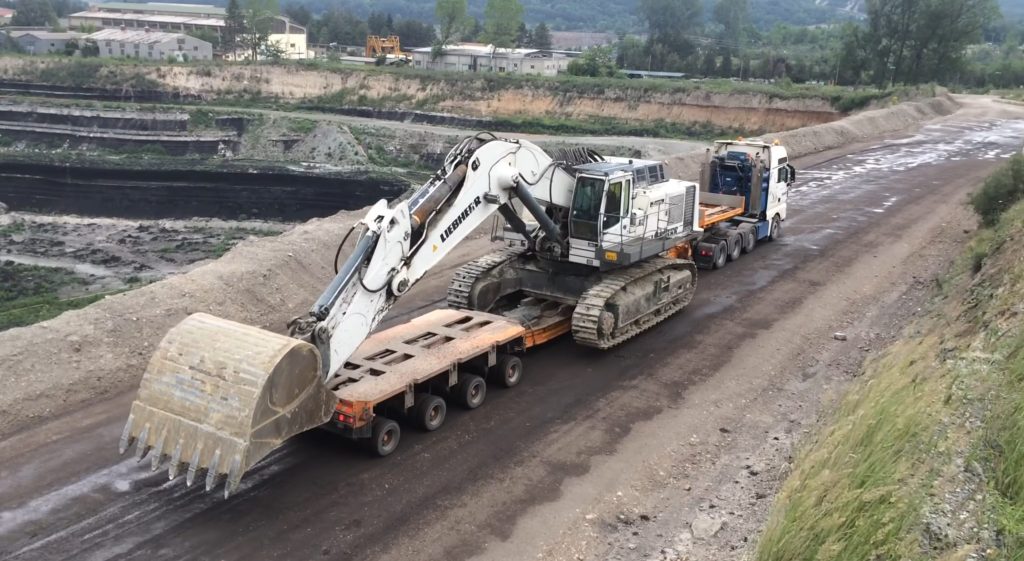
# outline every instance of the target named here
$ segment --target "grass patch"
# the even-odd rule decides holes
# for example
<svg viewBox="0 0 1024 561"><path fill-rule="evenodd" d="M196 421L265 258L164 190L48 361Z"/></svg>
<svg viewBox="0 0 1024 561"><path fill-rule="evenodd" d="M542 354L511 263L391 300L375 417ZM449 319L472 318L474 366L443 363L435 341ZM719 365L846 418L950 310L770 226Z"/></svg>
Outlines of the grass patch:
<svg viewBox="0 0 1024 561"><path fill-rule="evenodd" d="M66 269L22 264L4 260L0 265L0 331L16 327L29 325L52 318L68 310L81 308L101 299L104 295L89 295L61 300L58 296L58 292L72 289L79 289L88 284L88 280Z"/></svg>
<svg viewBox="0 0 1024 561"><path fill-rule="evenodd" d="M495 130L520 133L565 135L618 136L627 136L708 140L717 138L755 135L762 131L741 131L719 127L709 123L682 123L663 120L648 122L633 122L610 118L595 117L582 120L542 117L504 117L493 120Z"/></svg>
<svg viewBox="0 0 1024 561"><path fill-rule="evenodd" d="M916 527L935 461L935 422L945 390L942 373L934 363L938 343L935 337L899 345L867 371L872 382L855 387L842 403L831 426L803 454L778 499L778 505L758 546L758 561L814 561L865 559L912 559L917 548Z"/></svg>
<svg viewBox="0 0 1024 561"><path fill-rule="evenodd" d="M1010 207L1003 199L999 204L974 205L992 227L979 231L941 284L935 310L869 366L822 431L806 444L775 503L755 554L757 561L962 558L968 546L988 559L1024 560L1024 305L1024 200ZM1022 162L1017 157L992 176L975 200L991 201L1015 175ZM930 521L949 508L947 523L960 528L948 535L936 535ZM972 479L953 460L978 463L980 472ZM995 529L994 536L985 537L978 529ZM955 496L982 499L955 503Z"/></svg>

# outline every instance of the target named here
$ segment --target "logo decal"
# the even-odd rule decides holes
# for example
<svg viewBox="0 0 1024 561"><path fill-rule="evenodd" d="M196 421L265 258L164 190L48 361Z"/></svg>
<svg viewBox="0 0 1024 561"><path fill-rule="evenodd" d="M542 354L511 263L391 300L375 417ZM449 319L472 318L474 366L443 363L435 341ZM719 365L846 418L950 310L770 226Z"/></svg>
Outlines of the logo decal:
<svg viewBox="0 0 1024 561"><path fill-rule="evenodd" d="M451 235L472 213L481 203L481 199L478 195L471 202L449 225L441 234L440 238L441 242L445 242Z"/></svg>

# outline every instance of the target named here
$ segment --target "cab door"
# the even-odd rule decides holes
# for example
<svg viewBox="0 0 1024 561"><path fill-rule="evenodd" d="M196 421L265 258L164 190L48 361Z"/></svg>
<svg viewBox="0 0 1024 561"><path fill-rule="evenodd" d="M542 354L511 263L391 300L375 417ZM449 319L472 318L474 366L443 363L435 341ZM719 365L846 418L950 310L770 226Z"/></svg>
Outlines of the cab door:
<svg viewBox="0 0 1024 561"><path fill-rule="evenodd" d="M606 189L602 209L602 247L619 246L629 239L630 222L629 217L632 198L632 177L622 177L610 180Z"/></svg>

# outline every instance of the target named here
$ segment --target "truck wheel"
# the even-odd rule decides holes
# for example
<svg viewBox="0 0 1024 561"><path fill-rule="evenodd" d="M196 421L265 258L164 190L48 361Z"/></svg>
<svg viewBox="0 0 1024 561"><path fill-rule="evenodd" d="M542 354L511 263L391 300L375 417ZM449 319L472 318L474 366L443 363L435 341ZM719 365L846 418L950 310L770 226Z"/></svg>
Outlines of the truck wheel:
<svg viewBox="0 0 1024 561"><path fill-rule="evenodd" d="M492 372L495 381L503 387L510 388L519 384L522 378L523 370L522 360L515 355L499 355L496 365L493 368Z"/></svg>
<svg viewBox="0 0 1024 561"><path fill-rule="evenodd" d="M394 421L388 418L377 416L373 421L371 437L369 444L373 453L381 458L389 455L394 452L398 445L400 440L400 426Z"/></svg>
<svg viewBox="0 0 1024 561"><path fill-rule="evenodd" d="M729 244L731 248L728 255L728 261L735 261L740 258L744 242L743 235L738 233L729 239Z"/></svg>
<svg viewBox="0 0 1024 561"><path fill-rule="evenodd" d="M424 430L429 432L436 430L441 427L445 420L446 414L446 402L440 397L428 394L421 394L417 396L413 410L412 417L416 424Z"/></svg>
<svg viewBox="0 0 1024 561"><path fill-rule="evenodd" d="M755 247L757 238L755 231L747 231L743 236L743 252L748 253L752 252Z"/></svg>
<svg viewBox="0 0 1024 561"><path fill-rule="evenodd" d="M721 269L726 265L728 257L728 243L724 240L719 240L715 247L714 253L713 268L716 269Z"/></svg>
<svg viewBox="0 0 1024 561"><path fill-rule="evenodd" d="M475 375L464 375L456 387L456 395L461 405L470 410L478 408L484 402L486 395L486 383L482 377Z"/></svg>
<svg viewBox="0 0 1024 561"><path fill-rule="evenodd" d="M782 237L782 233L781 220L777 214L772 220L772 221L768 238L770 242L778 239Z"/></svg>

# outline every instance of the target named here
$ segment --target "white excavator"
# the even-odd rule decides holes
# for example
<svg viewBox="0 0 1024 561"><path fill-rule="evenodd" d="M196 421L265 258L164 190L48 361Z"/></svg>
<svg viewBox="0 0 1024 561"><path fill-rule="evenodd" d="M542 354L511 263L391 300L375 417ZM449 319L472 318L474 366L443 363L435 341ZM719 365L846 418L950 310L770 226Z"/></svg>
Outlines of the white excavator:
<svg viewBox="0 0 1024 561"><path fill-rule="evenodd" d="M225 480L225 496L236 488L244 472L290 437L328 422L339 401L333 391L346 375L346 364L397 301L475 229L497 213L505 220L509 246L459 268L448 290L448 307L495 313L511 313L526 300L552 302L571 309L571 332L578 344L608 349L685 307L693 296L696 278L695 250L706 246L725 251L753 246L753 240L777 234L777 222L785 217L764 206L759 192L770 190L768 182L750 181L745 199L757 199L757 215L736 223L745 196L699 193L699 184L668 178L663 162L604 157L585 149L564 150L554 159L533 143L481 133L462 141L449 152L441 169L409 198L390 205L383 200L374 205L360 223L353 251L306 316L291 321L287 336L203 314L193 314L173 328L159 345L148 366L119 443L122 454L134 444L140 461L149 453L154 471L167 462L171 479L184 472L189 484L204 474L208 490ZM755 143L747 148L752 177L770 176L781 147ZM729 223L709 218L730 208Z"/></svg>

